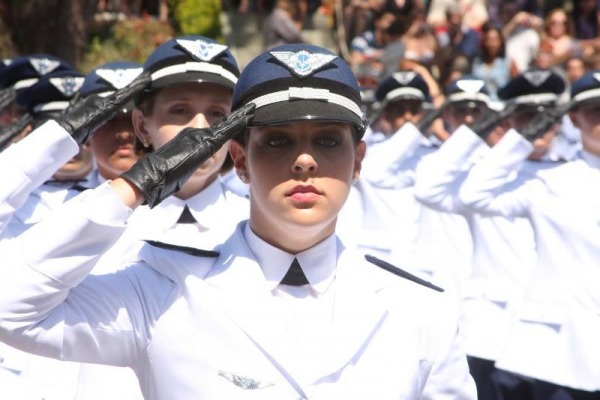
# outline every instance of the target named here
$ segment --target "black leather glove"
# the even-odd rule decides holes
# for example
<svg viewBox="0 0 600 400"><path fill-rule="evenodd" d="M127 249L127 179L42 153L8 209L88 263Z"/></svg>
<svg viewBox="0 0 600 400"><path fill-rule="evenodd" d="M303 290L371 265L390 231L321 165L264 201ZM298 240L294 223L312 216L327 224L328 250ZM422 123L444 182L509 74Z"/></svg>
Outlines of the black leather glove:
<svg viewBox="0 0 600 400"><path fill-rule="evenodd" d="M0 109L4 109L6 107L16 99L16 91L14 88L10 87L11 88L7 88L0 90Z"/></svg>
<svg viewBox="0 0 600 400"><path fill-rule="evenodd" d="M485 140L495 127L504 120L512 115L516 109L517 105L510 103L505 106L501 111L497 111L489 109L488 110L485 115L476 122L470 126L470 129L476 133L479 137Z"/></svg>
<svg viewBox="0 0 600 400"><path fill-rule="evenodd" d="M436 119L440 117L447 107L449 106L450 102L446 101L438 108L430 110L424 113L421 119L415 124L416 126L422 134L426 133L431 125Z"/></svg>
<svg viewBox="0 0 600 400"><path fill-rule="evenodd" d="M84 144L94 131L110 119L138 94L146 88L151 82L151 74L146 71L141 73L138 77L127 86L117 91L106 97L101 97L97 95L92 95L80 100L76 101L68 107L62 115L55 120L69 133L79 145Z"/></svg>
<svg viewBox="0 0 600 400"><path fill-rule="evenodd" d="M148 154L140 160L128 171L120 176L138 188L151 208L157 205L173 193L177 192L198 167L208 159L230 139L243 132L254 115L255 104L250 103L228 115L211 127L202 129L190 128L185 128L175 137L162 147L153 153Z"/></svg>
<svg viewBox="0 0 600 400"><path fill-rule="evenodd" d="M531 142L542 136L551 126L559 121L562 117L571 107L571 103L567 103L554 109L542 112L530 121L527 125L522 128L519 132L524 138Z"/></svg>
<svg viewBox="0 0 600 400"><path fill-rule="evenodd" d="M22 132L28 124L29 125L33 120L33 117L29 114L25 112L20 118L9 125L0 128L0 151L4 150L11 142L14 138Z"/></svg>

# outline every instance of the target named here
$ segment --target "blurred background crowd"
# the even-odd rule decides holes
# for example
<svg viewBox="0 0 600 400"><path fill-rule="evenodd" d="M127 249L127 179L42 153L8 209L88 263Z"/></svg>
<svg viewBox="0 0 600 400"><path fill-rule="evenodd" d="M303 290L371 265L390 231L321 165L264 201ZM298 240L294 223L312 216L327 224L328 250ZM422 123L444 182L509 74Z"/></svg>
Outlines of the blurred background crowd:
<svg viewBox="0 0 600 400"><path fill-rule="evenodd" d="M49 53L66 60L85 73L102 62L127 58L141 63L157 45L176 35L197 34L213 38L230 46L242 67L264 49L281 43L304 42L317 44L337 52L350 62L366 91L395 70L412 68L431 76L432 94L443 96L443 88L459 74L472 74L485 80L493 92L511 78L531 67L553 68L571 82L587 69L600 67L600 58L596 51L600 44L598 35L600 2L593 0L250 0L70 0L65 2L0 1L0 56L6 58L39 52Z"/></svg>

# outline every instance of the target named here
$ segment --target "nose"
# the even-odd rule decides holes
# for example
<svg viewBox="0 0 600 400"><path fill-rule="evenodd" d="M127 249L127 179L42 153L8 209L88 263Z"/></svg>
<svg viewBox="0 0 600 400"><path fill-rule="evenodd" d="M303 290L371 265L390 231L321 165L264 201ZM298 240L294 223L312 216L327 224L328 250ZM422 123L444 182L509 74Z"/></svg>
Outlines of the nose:
<svg viewBox="0 0 600 400"><path fill-rule="evenodd" d="M296 158L292 166L292 171L294 174L313 173L317 172L318 165L316 161L312 155L306 152L301 152Z"/></svg>
<svg viewBox="0 0 600 400"><path fill-rule="evenodd" d="M475 120L474 115L471 113L469 113L465 115L464 119L464 123L467 125L468 125L472 124Z"/></svg>
<svg viewBox="0 0 600 400"><path fill-rule="evenodd" d="M203 113L198 113L189 124L190 127L197 128L201 129L210 127L210 123L208 121L206 117Z"/></svg>
<svg viewBox="0 0 600 400"><path fill-rule="evenodd" d="M115 138L117 139L124 140L124 141L132 139L134 137L132 132L126 130L123 130L115 132Z"/></svg>

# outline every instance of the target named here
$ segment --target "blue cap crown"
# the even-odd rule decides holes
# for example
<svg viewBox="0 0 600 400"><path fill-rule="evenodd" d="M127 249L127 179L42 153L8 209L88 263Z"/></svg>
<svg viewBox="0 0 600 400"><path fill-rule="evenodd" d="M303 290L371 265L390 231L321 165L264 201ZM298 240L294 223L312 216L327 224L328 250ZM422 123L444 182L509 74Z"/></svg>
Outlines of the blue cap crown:
<svg viewBox="0 0 600 400"><path fill-rule="evenodd" d="M33 54L15 58L5 67L0 70L0 88L5 88L12 87L17 90L21 90L32 85L42 77L50 73L61 71L72 71L73 69L67 62L59 58L46 54Z"/></svg>
<svg viewBox="0 0 600 400"><path fill-rule="evenodd" d="M182 36L170 40L157 47L144 63L144 70L152 73L152 81L151 88L158 88L177 83L188 82L210 82L220 84L232 89L236 83L240 72L236 61L227 46L220 44L212 39L201 36Z"/></svg>
<svg viewBox="0 0 600 400"><path fill-rule="evenodd" d="M80 96L85 97L93 94L97 94L101 96L106 96L126 86L134 80L143 70L142 65L138 63L129 61L114 61L99 66L86 75L83 85L80 90Z"/></svg>
<svg viewBox="0 0 600 400"><path fill-rule="evenodd" d="M600 102L600 70L593 70L586 73L572 84L571 91L571 98L574 108L584 102Z"/></svg>
<svg viewBox="0 0 600 400"><path fill-rule="evenodd" d="M243 71L235 88L232 101L234 110L250 102L257 104L252 125L269 125L304 120L322 120L348 123L360 129L364 129L364 122L361 107L361 98L359 86L356 78L345 61L332 52L319 46L304 44L291 44L276 47L264 52L249 63Z"/></svg>
<svg viewBox="0 0 600 400"><path fill-rule="evenodd" d="M53 112L65 110L68 106L71 99L76 95L83 84L84 80L84 75L76 71L59 71L46 75L33 85L19 93L16 99L17 103L33 115L45 112Z"/></svg>
<svg viewBox="0 0 600 400"><path fill-rule="evenodd" d="M491 101L489 94L489 90L484 80L468 75L467 75L456 79L451 82L446 89L447 99L450 103L459 102L480 102L489 105Z"/></svg>
<svg viewBox="0 0 600 400"><path fill-rule="evenodd" d="M400 99L408 99L419 100L428 102L431 100L429 92L429 88L426 82L421 75L414 71L408 70L401 70L394 73L390 76L384 79L378 86L375 93L375 97L378 102L391 102Z"/></svg>
<svg viewBox="0 0 600 400"><path fill-rule="evenodd" d="M498 92L498 97L503 100L511 100L517 104L528 105L552 105L556 104L559 95L565 91L566 84L563 78L555 72L545 69L532 69L526 71L512 79L502 88Z"/></svg>

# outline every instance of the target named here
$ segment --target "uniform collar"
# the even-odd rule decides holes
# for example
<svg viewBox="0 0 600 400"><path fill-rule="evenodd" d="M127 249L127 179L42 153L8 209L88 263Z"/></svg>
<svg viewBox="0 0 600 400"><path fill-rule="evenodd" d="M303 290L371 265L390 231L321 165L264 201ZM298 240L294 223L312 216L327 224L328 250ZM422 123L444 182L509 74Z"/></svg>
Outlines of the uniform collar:
<svg viewBox="0 0 600 400"><path fill-rule="evenodd" d="M249 247L261 268L271 290L276 288L285 275L294 258L297 258L310 284L317 292L322 293L326 292L334 279L338 256L338 248L335 234L330 236L321 242L309 249L295 255L288 253L269 244L257 236L250 228L250 224L247 222L243 233Z"/></svg>
<svg viewBox="0 0 600 400"><path fill-rule="evenodd" d="M195 195L187 199L183 200L174 196L169 197L151 211L153 217L163 222L159 224L165 229L173 227L177 222L186 204L195 218L201 226L207 230L213 228L219 224L219 219L222 218L221 210L216 210L223 202L224 193L221 182L216 178L211 184Z"/></svg>
<svg viewBox="0 0 600 400"><path fill-rule="evenodd" d="M594 168L599 169L600 169L600 156L591 153L584 150L581 150L581 158L589 165Z"/></svg>

